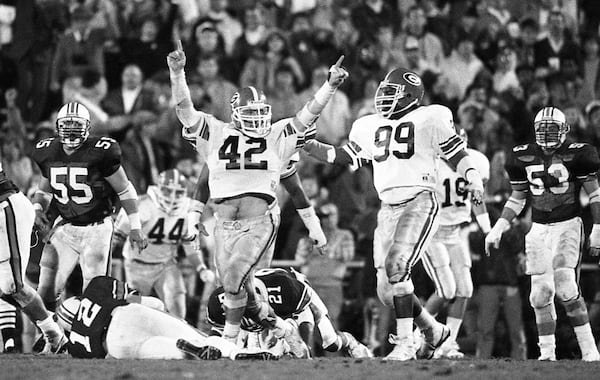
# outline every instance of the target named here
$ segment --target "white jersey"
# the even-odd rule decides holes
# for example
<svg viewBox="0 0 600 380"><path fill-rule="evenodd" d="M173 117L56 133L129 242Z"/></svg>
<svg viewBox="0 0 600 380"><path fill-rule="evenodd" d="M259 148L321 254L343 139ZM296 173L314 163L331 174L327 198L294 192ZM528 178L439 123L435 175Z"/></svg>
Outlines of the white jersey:
<svg viewBox="0 0 600 380"><path fill-rule="evenodd" d="M128 238L123 247L123 256L127 259L133 259L149 263L164 263L177 257L177 252L178 248L182 243L182 237L187 236L187 227L186 216L189 210L190 201L188 197L182 201L181 205L176 211L169 214L159 207L155 197L158 191L154 185L148 188L147 194L140 197L138 208L143 232L146 236L149 244L141 253L138 253L137 248L132 248ZM130 230L129 220L124 210L122 208L115 223L115 231L119 232L124 235L128 235Z"/></svg>
<svg viewBox="0 0 600 380"><path fill-rule="evenodd" d="M258 193L268 195L275 199L281 173L287 166L292 155L300 149L304 142L304 134L297 131L290 122L292 118L283 119L273 124L271 131L265 138L248 137L234 127L234 123L225 123L208 114L199 112L201 116L196 126L188 128L184 127L184 138L194 140L196 149L206 161L209 169L209 186L212 198L224 198L231 197L246 193Z"/></svg>
<svg viewBox="0 0 600 380"><path fill-rule="evenodd" d="M435 191L439 161L438 155L449 159L466 146L463 140L456 134L453 124L452 112L446 107L439 105L421 106L397 120L391 120L376 114L367 115L356 120L353 124L349 137L349 143L343 147L353 159L354 167L359 166L361 159L373 160L374 184L381 200L389 204L397 204L412 198L421 191L428 190Z"/></svg>
<svg viewBox="0 0 600 380"><path fill-rule="evenodd" d="M462 223L471 221L471 194L465 188L467 181L463 178L445 162L442 162L439 169L439 173L437 191L437 196L441 206L441 211L439 217L439 221L440 225L457 225ZM476 169L480 174L484 183L489 179L490 171L490 165L489 161L485 155L478 151L473 149L467 149Z"/></svg>

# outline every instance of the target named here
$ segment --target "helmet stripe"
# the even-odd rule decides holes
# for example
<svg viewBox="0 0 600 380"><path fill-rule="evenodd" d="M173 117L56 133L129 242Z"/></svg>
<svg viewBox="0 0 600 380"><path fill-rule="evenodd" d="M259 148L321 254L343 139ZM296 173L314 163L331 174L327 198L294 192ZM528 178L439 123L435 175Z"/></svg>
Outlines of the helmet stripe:
<svg viewBox="0 0 600 380"><path fill-rule="evenodd" d="M251 91L253 96L253 100L255 101L258 101L260 99L259 96L258 92L254 86L248 86L248 87Z"/></svg>

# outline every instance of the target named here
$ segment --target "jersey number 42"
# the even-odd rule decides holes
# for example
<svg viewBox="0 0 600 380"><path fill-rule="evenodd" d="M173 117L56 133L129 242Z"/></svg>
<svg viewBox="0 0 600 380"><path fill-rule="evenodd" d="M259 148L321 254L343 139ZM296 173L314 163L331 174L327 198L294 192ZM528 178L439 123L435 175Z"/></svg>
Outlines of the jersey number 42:
<svg viewBox="0 0 600 380"><path fill-rule="evenodd" d="M266 170L268 166L267 160L253 161L253 155L264 153L267 147L267 141L263 138L248 138L245 142L246 148L243 153L244 157L244 161L241 161L242 152L239 151L239 141L240 137L235 135L230 135L225 140L219 151L219 160L228 160L225 166L227 170L237 170L241 169L252 170Z"/></svg>

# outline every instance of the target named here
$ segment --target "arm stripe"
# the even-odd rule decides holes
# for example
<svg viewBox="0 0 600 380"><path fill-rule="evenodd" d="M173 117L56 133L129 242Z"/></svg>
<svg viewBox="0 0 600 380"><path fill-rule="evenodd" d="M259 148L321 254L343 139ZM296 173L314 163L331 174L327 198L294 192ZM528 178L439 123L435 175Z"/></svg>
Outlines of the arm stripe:
<svg viewBox="0 0 600 380"><path fill-rule="evenodd" d="M455 135L445 141L439 144L440 148L442 148L442 149L454 143L463 141L459 136Z"/></svg>

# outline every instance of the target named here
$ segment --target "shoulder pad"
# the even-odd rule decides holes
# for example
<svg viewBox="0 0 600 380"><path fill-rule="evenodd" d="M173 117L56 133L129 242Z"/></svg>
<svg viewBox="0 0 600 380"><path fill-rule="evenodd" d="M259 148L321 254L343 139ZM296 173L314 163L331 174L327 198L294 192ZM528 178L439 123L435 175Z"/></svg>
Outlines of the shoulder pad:
<svg viewBox="0 0 600 380"><path fill-rule="evenodd" d="M524 151L527 151L529 149L529 145L531 144L524 144L522 145L518 145L514 147L513 147L512 151L516 153Z"/></svg>
<svg viewBox="0 0 600 380"><path fill-rule="evenodd" d="M50 147L52 143L56 138L52 137L51 138L47 138L39 141L35 144L35 149L44 149Z"/></svg>
<svg viewBox="0 0 600 380"><path fill-rule="evenodd" d="M118 146L118 142L115 140L109 137L95 137L97 138L90 139L93 145L93 149L104 150L111 150L115 145Z"/></svg>

